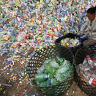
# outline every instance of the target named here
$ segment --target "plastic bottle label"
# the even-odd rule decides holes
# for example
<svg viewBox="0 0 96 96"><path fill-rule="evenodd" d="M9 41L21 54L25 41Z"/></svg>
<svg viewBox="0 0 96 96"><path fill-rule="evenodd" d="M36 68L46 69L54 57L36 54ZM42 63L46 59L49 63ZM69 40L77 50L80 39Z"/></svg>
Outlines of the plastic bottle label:
<svg viewBox="0 0 96 96"><path fill-rule="evenodd" d="M96 86L96 78L92 78L89 80L89 84L94 85L92 86Z"/></svg>

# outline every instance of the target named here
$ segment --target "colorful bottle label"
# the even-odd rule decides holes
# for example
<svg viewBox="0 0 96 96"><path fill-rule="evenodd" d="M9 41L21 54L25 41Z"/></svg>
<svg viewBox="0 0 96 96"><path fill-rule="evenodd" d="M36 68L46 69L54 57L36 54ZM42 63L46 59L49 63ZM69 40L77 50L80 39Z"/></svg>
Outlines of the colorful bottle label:
<svg viewBox="0 0 96 96"><path fill-rule="evenodd" d="M90 78L89 83L90 84L94 86L96 86L96 78Z"/></svg>

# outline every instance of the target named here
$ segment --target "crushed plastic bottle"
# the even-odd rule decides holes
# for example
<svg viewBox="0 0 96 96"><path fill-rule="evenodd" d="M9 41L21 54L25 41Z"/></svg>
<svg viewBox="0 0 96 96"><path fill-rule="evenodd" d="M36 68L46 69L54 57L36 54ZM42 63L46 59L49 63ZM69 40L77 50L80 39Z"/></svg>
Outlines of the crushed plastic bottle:
<svg viewBox="0 0 96 96"><path fill-rule="evenodd" d="M91 57L88 55L87 55L83 62L83 64L79 64L78 68L79 68L80 71L77 71L78 73L84 81L88 83L93 86L96 86L95 77L96 79L96 67L95 63L96 61L96 57Z"/></svg>
<svg viewBox="0 0 96 96"><path fill-rule="evenodd" d="M39 68L38 67L37 73L34 78L34 83L35 81L37 85L41 87L49 86L52 85L56 85L58 83L63 81L64 80L68 80L66 79L71 78L72 75L73 77L73 67L71 63L63 58L61 58L57 56L57 57L45 60L44 64ZM60 62L57 62L58 61Z"/></svg>
<svg viewBox="0 0 96 96"><path fill-rule="evenodd" d="M81 43L79 39L76 39L66 38L61 40L61 45L67 47L74 47L80 45L80 43Z"/></svg>

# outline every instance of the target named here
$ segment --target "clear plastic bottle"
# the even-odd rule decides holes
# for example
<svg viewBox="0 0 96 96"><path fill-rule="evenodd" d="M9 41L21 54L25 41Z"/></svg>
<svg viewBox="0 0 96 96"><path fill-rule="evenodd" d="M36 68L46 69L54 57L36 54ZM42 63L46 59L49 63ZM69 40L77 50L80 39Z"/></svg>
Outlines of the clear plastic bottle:
<svg viewBox="0 0 96 96"><path fill-rule="evenodd" d="M45 65L44 64L39 68L38 67L37 73L40 74L38 73L43 73L44 69L45 69Z"/></svg>
<svg viewBox="0 0 96 96"><path fill-rule="evenodd" d="M90 56L88 54L86 57L88 61L88 63L90 67L94 67L94 63Z"/></svg>
<svg viewBox="0 0 96 96"><path fill-rule="evenodd" d="M45 67L45 71L43 72L48 73L49 73L53 76L56 74L57 68L52 67L50 64L47 64Z"/></svg>
<svg viewBox="0 0 96 96"><path fill-rule="evenodd" d="M57 84L57 80L52 78L53 79L48 80L44 82L40 83L40 87L44 87L52 85L56 85Z"/></svg>
<svg viewBox="0 0 96 96"><path fill-rule="evenodd" d="M42 81L48 80L49 76L50 77L48 73L44 74L44 73L40 74L36 74L34 80L39 81L37 82Z"/></svg>
<svg viewBox="0 0 96 96"><path fill-rule="evenodd" d="M58 68L59 66L58 62L57 64L55 57L54 59L51 59L53 60L48 63L54 68Z"/></svg>
<svg viewBox="0 0 96 96"><path fill-rule="evenodd" d="M62 81L69 76L70 76L70 72L72 72L73 67L72 66L67 60L62 64L64 65L60 66L56 73L55 77L57 80L58 81Z"/></svg>

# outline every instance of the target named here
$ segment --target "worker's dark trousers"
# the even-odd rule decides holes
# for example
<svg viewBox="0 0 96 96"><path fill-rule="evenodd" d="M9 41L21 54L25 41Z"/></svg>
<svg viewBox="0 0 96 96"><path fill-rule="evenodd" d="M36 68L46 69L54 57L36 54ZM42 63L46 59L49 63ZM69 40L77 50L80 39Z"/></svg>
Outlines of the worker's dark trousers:
<svg viewBox="0 0 96 96"><path fill-rule="evenodd" d="M90 39L87 40L83 42L84 46L93 45L95 42L96 44L96 40Z"/></svg>

